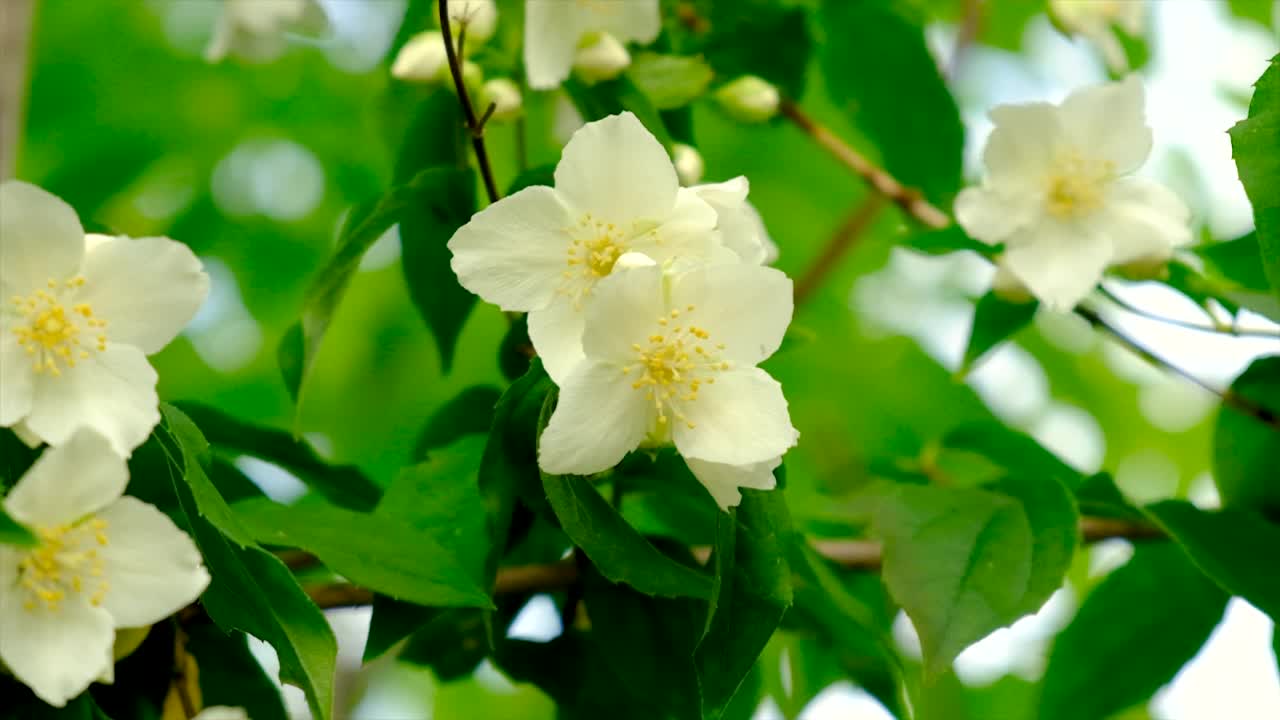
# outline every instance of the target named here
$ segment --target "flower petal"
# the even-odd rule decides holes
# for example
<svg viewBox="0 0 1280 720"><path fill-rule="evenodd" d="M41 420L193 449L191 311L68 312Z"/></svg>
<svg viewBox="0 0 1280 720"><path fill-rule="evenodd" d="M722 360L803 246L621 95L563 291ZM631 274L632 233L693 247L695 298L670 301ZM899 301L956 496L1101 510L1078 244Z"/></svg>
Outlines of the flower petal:
<svg viewBox="0 0 1280 720"><path fill-rule="evenodd" d="M759 214L747 200L749 185L745 177L740 176L722 183L700 185L687 189L682 189L682 193L693 192L714 209L717 215L717 224L723 244L738 254L742 261L752 264L762 264L767 256L768 235Z"/></svg>
<svg viewBox="0 0 1280 720"><path fill-rule="evenodd" d="M1083 88L1071 93L1061 105L1060 112L1063 129L1079 150L1092 156L1113 162L1115 173L1121 175L1134 171L1146 161L1153 146L1153 134L1145 119L1145 94L1141 79L1136 75L1130 75L1122 81Z"/></svg>
<svg viewBox="0 0 1280 720"><path fill-rule="evenodd" d="M105 352L96 352L73 368L65 369L58 378L47 373L37 376L32 409L26 420L27 429L54 446L63 443L80 428L91 428L106 437L117 454L127 458L135 448L142 444L160 419L156 389L157 375L140 349L127 345L108 343Z"/></svg>
<svg viewBox="0 0 1280 720"><path fill-rule="evenodd" d="M674 167L664 148L631 112L622 112L585 125L570 139L555 170L555 187L569 205L579 211L592 213L606 221L620 224L638 220L664 221L674 208L679 187Z"/></svg>
<svg viewBox="0 0 1280 720"><path fill-rule="evenodd" d="M84 232L74 210L64 201L36 186L23 182L10 180L0 184L0 296L6 304L13 295L26 296L39 289L44 289L48 280L65 281L78 272L84 249Z"/></svg>
<svg viewBox="0 0 1280 720"><path fill-rule="evenodd" d="M558 298L545 308L529 312L527 317L529 337L548 374L557 385L561 385L579 362L585 359L582 342L584 323L584 312L566 298Z"/></svg>
<svg viewBox="0 0 1280 720"><path fill-rule="evenodd" d="M1058 108L1046 102L996 106L988 114L995 126L982 153L989 184L1000 187L1004 192L1027 191L1032 187L1038 187L1052 167L1055 147L1060 144L1063 134Z"/></svg>
<svg viewBox="0 0 1280 720"><path fill-rule="evenodd" d="M558 404L539 441L538 455L540 468L547 473L585 475L604 471L614 466L630 451L636 448L654 424L656 416L654 407L645 397L643 390L632 389L630 382L617 366L604 363L581 363L561 387Z"/></svg>
<svg viewBox="0 0 1280 720"><path fill-rule="evenodd" d="M620 367L634 360L637 355L632 345L645 342L646 338L659 330L658 319L666 317L667 308L663 300L663 272L657 265L615 271L596 285L586 306L582 346L590 359L614 362Z"/></svg>
<svg viewBox="0 0 1280 720"><path fill-rule="evenodd" d="M163 237L138 238L116 237L97 245L85 256L82 274L86 281L76 300L91 306L95 315L108 321L106 332L110 341L135 346L148 355L159 351L177 336L192 318L208 296L211 282L200 261L186 245Z"/></svg>
<svg viewBox="0 0 1280 720"><path fill-rule="evenodd" d="M992 245L1002 242L1010 235L1033 222L1038 212L1036 204L1016 196L1007 196L989 187L970 187L961 191L955 200L955 215L959 224L973 238Z"/></svg>
<svg viewBox="0 0 1280 720"><path fill-rule="evenodd" d="M1021 242L1016 236L998 262L1023 282L1035 297L1051 310L1068 312L1095 287L1112 257L1112 245L1106 236L1080 224L1069 225L1056 222L1046 222L1024 231L1026 240Z"/></svg>
<svg viewBox="0 0 1280 720"><path fill-rule="evenodd" d="M125 460L114 452L105 438L91 431L81 430L64 443L47 449L18 482L4 500L5 510L16 519L32 526L49 526L72 522L101 509L121 497L125 490L129 476Z"/></svg>
<svg viewBox="0 0 1280 720"><path fill-rule="evenodd" d="M704 266L677 276L671 282L670 305L681 312L680 321L707 331L709 343L725 345L719 352L727 360L737 364L754 365L773 354L780 345L793 315L793 282L782 272L772 268L743 264Z"/></svg>
<svg viewBox="0 0 1280 720"><path fill-rule="evenodd" d="M1191 243L1190 210L1177 194L1163 185L1144 178L1129 177L1119 179L1110 184L1108 197L1098 222L1109 230L1114 247L1113 266L1141 260L1161 262L1171 257L1173 248Z"/></svg>
<svg viewBox="0 0 1280 720"><path fill-rule="evenodd" d="M584 24L587 31L602 31L611 34L621 41L635 41L641 44L647 44L655 40L661 29L661 20L659 8L659 0L628 0L624 2L598 2L589 4L584 11L589 15Z"/></svg>
<svg viewBox="0 0 1280 720"><path fill-rule="evenodd" d="M447 245L453 254L451 266L465 288L507 311L530 311L544 307L552 301L567 269L568 251L571 240L564 230L572 224L570 212L555 190L544 186L534 186L522 190L482 210L454 234Z"/></svg>
<svg viewBox="0 0 1280 720"><path fill-rule="evenodd" d="M629 246L632 251L644 253L660 264L673 260L698 264L715 258L725 248L716 229L719 218L715 209L697 194L686 188L679 188L674 206L661 224L630 239ZM740 261L735 252L729 255L734 262Z"/></svg>
<svg viewBox="0 0 1280 720"><path fill-rule="evenodd" d="M135 498L126 496L119 499L96 516L107 522L106 535L109 541L97 551L104 564L104 576L111 585L101 605L111 614L116 627L139 627L158 622L195 600L209 584L210 577L203 565L201 556L192 540L159 510Z"/></svg>
<svg viewBox="0 0 1280 720"><path fill-rule="evenodd" d="M529 87L542 90L554 88L569 76L581 34L582 28L575 3L565 2L561 0L527 0L525 10L524 61Z"/></svg>
<svg viewBox="0 0 1280 720"><path fill-rule="evenodd" d="M34 373L31 359L19 344L11 329L7 316L0 314L0 428L15 425L30 412L34 389Z"/></svg>
<svg viewBox="0 0 1280 720"><path fill-rule="evenodd" d="M674 422L673 436L676 446L685 458L728 464L741 465L763 462L780 456L797 442L798 433L791 424L786 402L779 384L765 372L757 368L728 370L715 375L715 384L703 384L696 400L681 403L680 408L688 423Z"/></svg>
<svg viewBox="0 0 1280 720"><path fill-rule="evenodd" d="M686 459L686 464L694 475L707 489L722 509L726 510L739 504L742 498L739 488L745 487L762 490L770 490L776 488L776 479L773 472L781 463L781 457L767 461L745 465L730 465L694 459Z"/></svg>
<svg viewBox="0 0 1280 720"><path fill-rule="evenodd" d="M110 616L104 609L92 607L80 593L71 594L54 612L42 606L29 610L25 607L26 597L17 583L17 551L0 547L0 660L44 702L60 708L84 691L111 667L114 630Z"/></svg>

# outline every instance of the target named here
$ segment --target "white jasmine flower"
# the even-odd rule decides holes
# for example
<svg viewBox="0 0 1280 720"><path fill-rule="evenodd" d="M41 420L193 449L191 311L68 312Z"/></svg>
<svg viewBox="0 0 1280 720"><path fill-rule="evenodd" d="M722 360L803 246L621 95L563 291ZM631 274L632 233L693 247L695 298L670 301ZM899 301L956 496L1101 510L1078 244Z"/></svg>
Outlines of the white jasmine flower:
<svg viewBox="0 0 1280 720"><path fill-rule="evenodd" d="M998 106L989 113L995 126L982 157L988 174L980 187L964 189L956 200L956 218L970 235L989 244L1005 243L1006 250L998 261L1050 309L1069 310L1089 293L1108 266L1167 259L1175 246L1190 242L1189 210L1174 192L1150 180L1129 175L1146 161L1152 146L1152 133L1145 123L1143 86L1133 75L1124 81L1076 90L1060 105L1044 103Z"/></svg>
<svg viewBox="0 0 1280 720"><path fill-rule="evenodd" d="M553 89L569 76L584 38L596 33L608 33L618 44L633 41L645 44L652 42L660 32L661 22L658 0L572 0L526 0L524 60L530 86L536 89Z"/></svg>
<svg viewBox="0 0 1280 720"><path fill-rule="evenodd" d="M488 41L494 34L498 17L498 10L494 0L448 0L448 11L453 37L464 36L464 50L473 43L476 47ZM432 12L432 17L438 21L439 17L438 12Z"/></svg>
<svg viewBox="0 0 1280 720"><path fill-rule="evenodd" d="M113 676L113 645L117 629L142 627L158 622L198 598L210 581L194 543L157 509L123 493L129 478L126 464L105 439L89 431L81 431L63 445L48 449L2 501L6 513L34 530L40 542L35 548L0 546L0 660L44 702L61 708L96 680L110 682Z"/></svg>
<svg viewBox="0 0 1280 720"><path fill-rule="evenodd" d="M195 716L192 720L251 720L244 708L239 707L217 706L211 706L205 708Z"/></svg>
<svg viewBox="0 0 1280 720"><path fill-rule="evenodd" d="M15 426L20 436L57 445L65 442L80 428L91 428L108 439L117 454L127 457L159 422L156 373L145 358L166 346L195 314L209 292L209 279L200 262L186 246L166 238L86 236L73 209L56 197L27 183L11 181L0 184L0 355L0 427Z"/></svg>
<svg viewBox="0 0 1280 720"><path fill-rule="evenodd" d="M772 119L778 112L781 101L780 93L775 86L756 76L748 75L738 78L718 89L713 96L719 105L733 118L746 123L761 123Z"/></svg>
<svg viewBox="0 0 1280 720"><path fill-rule="evenodd" d="M1143 0L1050 0L1049 7L1050 13L1067 33L1081 35L1097 47L1108 67L1116 72L1128 71L1128 63L1123 47L1115 33L1116 26L1130 36L1138 36L1143 30L1146 9Z"/></svg>
<svg viewBox="0 0 1280 720"><path fill-rule="evenodd" d="M495 78L484 83L481 90L481 112L485 111L491 103L495 108L490 120L501 122L515 119L523 113L522 96L520 89L514 82L507 78Z"/></svg>
<svg viewBox="0 0 1280 720"><path fill-rule="evenodd" d="M601 279L609 275L619 257L634 250L661 263L678 256L690 261L726 252L718 241L715 211L694 193L680 192L674 168L664 148L631 113L622 113L583 126L570 140L555 171L555 187L528 187L478 212L449 242L453 269L465 288L507 311L528 311L529 334L551 377L559 383L582 356L583 304Z"/></svg>
<svg viewBox="0 0 1280 720"><path fill-rule="evenodd" d="M675 143L672 147L673 162L681 185L688 186L697 184L702 178L705 172L705 163L700 153L692 146L682 143Z"/></svg>
<svg viewBox="0 0 1280 720"><path fill-rule="evenodd" d="M573 69L582 80L588 84L593 84L615 78L623 72L631 63L631 57L624 45L609 33L596 33L587 37L575 56Z"/></svg>
<svg viewBox="0 0 1280 720"><path fill-rule="evenodd" d="M665 275L659 266L623 269L602 281L588 307L583 342L585 357L561 383L558 404L539 442L539 465L544 471L557 474L590 474L607 470L638 446L674 444L686 460L742 466L773 462L798 440L779 384L756 365L777 350L792 315L792 282L778 270L739 263L710 265L676 275ZM729 500L717 469L701 468L719 501Z"/></svg>
<svg viewBox="0 0 1280 720"><path fill-rule="evenodd" d="M284 52L287 46L286 32L321 33L327 28L327 19L323 10L316 0L223 0L222 14L204 56L208 62L218 62L231 53L248 61L263 62L273 60Z"/></svg>
<svg viewBox="0 0 1280 720"><path fill-rule="evenodd" d="M727 511L741 502L741 487L762 490L770 490L776 488L776 479L773 472L781 463L781 457L762 462L745 465L732 465L713 463L695 459L686 459L686 463L693 474L707 489L722 509Z"/></svg>
<svg viewBox="0 0 1280 720"><path fill-rule="evenodd" d="M717 226L720 231L723 244L738 255L745 262L755 264L765 264L773 262L778 256L778 248L769 236L760 214L748 201L749 181L743 175L722 183L697 185L681 192L692 192L712 207L717 213Z"/></svg>
<svg viewBox="0 0 1280 720"><path fill-rule="evenodd" d="M438 31L427 31L418 34L409 39L401 48L393 62L391 70L392 76L402 81L413 82L433 83L442 81L448 74L447 54L442 33Z"/></svg>

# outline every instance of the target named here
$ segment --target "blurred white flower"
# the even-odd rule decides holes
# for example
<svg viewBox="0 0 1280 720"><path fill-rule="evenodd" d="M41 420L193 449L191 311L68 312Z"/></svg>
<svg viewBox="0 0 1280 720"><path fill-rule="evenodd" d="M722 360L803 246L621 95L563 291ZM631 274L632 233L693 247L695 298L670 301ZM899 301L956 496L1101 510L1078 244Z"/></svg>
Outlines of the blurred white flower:
<svg viewBox="0 0 1280 720"><path fill-rule="evenodd" d="M449 75L446 49L444 43L443 34L439 31L426 31L413 36L403 45L393 61L391 72L392 76L403 81L429 83L441 82Z"/></svg>
<svg viewBox="0 0 1280 720"><path fill-rule="evenodd" d="M1070 310L1093 289L1108 266L1160 263L1170 258L1173 248L1190 242L1189 209L1175 193L1154 181L1129 175L1145 162L1152 148L1152 130L1145 124L1143 85L1135 75L1125 80L1077 90L1060 105L1042 103L997 106L989 114L995 126L982 156L987 173L982 186L962 190L955 205L957 220L970 235L989 244L1005 244L999 263L1050 309Z"/></svg>
<svg viewBox="0 0 1280 720"><path fill-rule="evenodd" d="M463 50L474 43L476 47L488 41L494 34L498 17L498 10L494 0L448 0L448 13L450 21L451 31L454 37L464 36ZM432 16L438 23L439 17L438 13L433 11ZM435 5L434 1L430 4Z"/></svg>
<svg viewBox="0 0 1280 720"><path fill-rule="evenodd" d="M196 256L185 246L167 238L134 238L85 235L74 210L60 199L32 185L12 180L0 185L0 327L0 427L15 427L22 438L61 445L81 428L91 428L108 439L116 453L127 458L159 422L156 373L145 358L166 346L193 317L209 292L210 280Z"/></svg>
<svg viewBox="0 0 1280 720"><path fill-rule="evenodd" d="M527 311L530 337L552 380L562 381L582 356L583 302L593 293L597 283L613 271L615 262L626 252L639 252L661 263L677 257L689 260L718 256L734 262L737 258L719 243L716 212L695 194L680 191L673 165L661 143L629 112L584 125L570 140L555 171L555 187L533 186L507 197L477 213L449 242L453 269L463 287L507 311Z"/></svg>
<svg viewBox="0 0 1280 720"><path fill-rule="evenodd" d="M567 78L578 57L584 38L598 42L593 33L607 34L617 44L633 41L645 44L652 42L660 32L661 22L658 0L572 0L526 0L524 59L529 85L537 90L554 88Z"/></svg>
<svg viewBox="0 0 1280 720"><path fill-rule="evenodd" d="M623 72L631 63L631 57L624 45L610 33L595 33L587 37L575 56L573 68L579 78L588 84L593 84L615 78Z"/></svg>
<svg viewBox="0 0 1280 720"><path fill-rule="evenodd" d="M1131 36L1138 36L1144 29L1146 8L1144 0L1050 0L1049 11L1063 29L1070 34L1080 34L1097 47L1108 67L1118 73L1127 71L1129 67L1123 46L1115 34L1116 28Z"/></svg>
<svg viewBox="0 0 1280 720"><path fill-rule="evenodd" d="M245 60L256 62L270 61L282 54L287 46L286 31L316 34L324 31L329 23L324 12L317 0L224 0L222 13L204 56L208 62L217 62L232 54Z"/></svg>
<svg viewBox="0 0 1280 720"><path fill-rule="evenodd" d="M744 123L760 123L770 120L777 114L781 100L780 93L775 86L756 76L746 75L733 80L715 91L713 98L732 117Z"/></svg>
<svg viewBox="0 0 1280 720"><path fill-rule="evenodd" d="M484 83L481 90L481 98L480 109L483 113L491 103L495 108L490 120L501 122L515 119L521 115L523 111L522 95L519 86L508 78L495 78Z"/></svg>
<svg viewBox="0 0 1280 720"><path fill-rule="evenodd" d="M583 343L585 357L560 383L559 402L539 442L539 466L548 473L585 475L605 471L637 447L673 444L686 460L734 466L770 465L798 440L779 384L756 365L777 350L792 316L792 282L775 269L738 263L705 266L670 276L657 266L626 268L603 279L587 307ZM723 506L734 499L727 485L761 486L756 467L732 469L691 465Z"/></svg>
<svg viewBox="0 0 1280 720"><path fill-rule="evenodd" d="M100 435L82 430L65 444L47 450L2 501L6 513L34 530L39 542L34 548L0 546L0 660L43 701L60 708L95 681L112 682L114 669L113 646L117 629L145 627L161 620L198 598L211 580L194 543L155 507L123 494L129 478L126 463Z"/></svg>
<svg viewBox="0 0 1280 720"><path fill-rule="evenodd" d="M760 215L747 199L750 184L743 175L722 183L697 185L681 191L694 193L717 212L717 225L724 245L735 252L745 262L753 264L769 264L778 258L778 248L770 238Z"/></svg>
<svg viewBox="0 0 1280 720"><path fill-rule="evenodd" d="M701 181L705 172L705 163L702 156L696 148L684 143L674 143L672 147L672 157L679 181L682 186L689 186L694 185Z"/></svg>

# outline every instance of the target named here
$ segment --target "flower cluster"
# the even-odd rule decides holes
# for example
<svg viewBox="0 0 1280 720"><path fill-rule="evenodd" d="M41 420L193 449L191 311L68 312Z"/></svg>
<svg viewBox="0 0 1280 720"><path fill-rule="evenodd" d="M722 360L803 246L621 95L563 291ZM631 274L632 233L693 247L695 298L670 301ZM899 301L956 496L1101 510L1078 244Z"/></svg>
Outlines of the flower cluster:
<svg viewBox="0 0 1280 720"><path fill-rule="evenodd" d="M547 371L560 388L559 402L540 440L539 463L544 472L591 475L613 467L632 449L674 444L696 475L724 509L740 501L739 487L770 488L782 454L798 440L779 384L756 366L778 348L792 315L792 284L784 274L761 264L770 258L772 246L755 211L747 204L748 182L742 176L721 184L681 187L668 153L631 113L622 113L583 126L570 140L554 173L554 187L529 187L482 210L451 238L452 266L463 286L504 310L527 312L530 337Z"/></svg>
<svg viewBox="0 0 1280 720"><path fill-rule="evenodd" d="M275 59L285 51L288 42L285 33L289 31L316 34L324 31L328 26L327 16L317 0L224 0L222 12L205 52L207 62L218 62L230 55L252 62L267 62Z"/></svg>
<svg viewBox="0 0 1280 720"><path fill-rule="evenodd" d="M1045 103L997 106L989 114L995 126L982 156L988 174L980 187L964 189L956 200L956 219L971 236L993 245L1004 243L1005 249L998 262L997 282L1003 287L1020 285L1052 310L1069 310L1085 297L1109 267L1147 269L1165 264L1176 247L1190 243L1189 210L1175 193L1154 181L1130 175L1146 161L1153 144L1152 130L1145 123L1143 85L1135 75L1122 81L1076 90L1060 105Z"/></svg>
<svg viewBox="0 0 1280 720"><path fill-rule="evenodd" d="M12 181L0 185L0 295L7 303L0 310L0 423L32 446L50 445L2 501L6 515L31 529L37 540L33 546L0 546L0 660L43 701L61 707L95 681L112 682L114 636L119 629L147 627L196 599L210 581L194 542L157 509L123 493L128 481L127 459L160 421L155 373L145 357L167 345L194 315L210 290L199 260L183 245L166 238L130 238L85 234L74 211L57 197L29 184Z"/></svg>

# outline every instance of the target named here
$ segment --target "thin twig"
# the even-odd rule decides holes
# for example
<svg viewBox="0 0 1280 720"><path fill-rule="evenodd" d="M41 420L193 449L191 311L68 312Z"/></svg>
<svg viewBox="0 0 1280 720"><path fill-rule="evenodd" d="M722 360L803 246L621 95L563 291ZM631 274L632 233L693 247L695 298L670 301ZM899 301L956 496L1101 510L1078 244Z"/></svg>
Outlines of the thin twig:
<svg viewBox="0 0 1280 720"><path fill-rule="evenodd" d="M1244 397L1230 389L1220 390L1186 370L1157 355L1149 349L1126 335L1089 308L1078 306L1074 312L1095 327L1104 331L1135 354L1152 364L1175 374L1219 397L1224 405L1244 414L1280 432L1280 416L1275 412Z"/></svg>
<svg viewBox="0 0 1280 720"><path fill-rule="evenodd" d="M780 106L780 112L834 157L869 184L874 190L897 204L909 215L919 222L931 228L940 229L950 226L951 222L947 214L929 203L918 189L905 187L886 171L876 166L825 127L819 124L790 99L784 99Z"/></svg>
<svg viewBox="0 0 1280 720"><path fill-rule="evenodd" d="M440 23L445 42L445 48L450 71L469 132L476 157L490 203L497 202L500 198L494 178L483 136L483 125L477 116L465 86L462 64L458 51L454 46L448 10L448 0L439 0L438 7Z"/></svg>
<svg viewBox="0 0 1280 720"><path fill-rule="evenodd" d="M571 557L552 563L505 567L499 570L493 594L498 595L564 591L575 585L580 571ZM834 564L849 570L876 571L882 566L882 551L880 543L870 540L839 540L822 539L811 541L815 550ZM1136 541L1162 539L1166 537L1158 527L1147 523L1108 518L1088 517L1080 519L1080 532L1085 542L1094 542L1110 539L1126 539ZM307 593L322 609L367 605L372 602L373 592L347 584L308 586ZM712 549L704 546L692 548L694 557L705 564Z"/></svg>
<svg viewBox="0 0 1280 720"><path fill-rule="evenodd" d="M947 72L948 78L954 80L957 75L963 59L970 49L981 32L985 18L985 0L964 0L963 16L958 30L952 55Z"/></svg>
<svg viewBox="0 0 1280 720"><path fill-rule="evenodd" d="M1233 324L1217 324L1210 326L1160 315L1140 308L1122 299L1104 286L1099 285L1099 291L1106 298L1124 310L1147 319L1183 328L1209 333L1222 334L1245 338L1280 339L1280 331L1241 328Z"/></svg>
<svg viewBox="0 0 1280 720"><path fill-rule="evenodd" d="M802 275L795 287L795 303L800 304L809 299L843 257L856 245L858 240L871 224L885 204L886 198L879 193L870 193L854 210L831 237L817 258Z"/></svg>
<svg viewBox="0 0 1280 720"><path fill-rule="evenodd" d="M27 83L27 71L32 13L32 0L0 0L0 181L13 176L22 130L23 107Z"/></svg>

